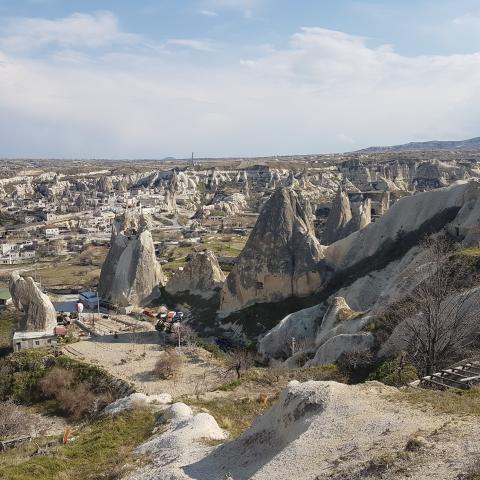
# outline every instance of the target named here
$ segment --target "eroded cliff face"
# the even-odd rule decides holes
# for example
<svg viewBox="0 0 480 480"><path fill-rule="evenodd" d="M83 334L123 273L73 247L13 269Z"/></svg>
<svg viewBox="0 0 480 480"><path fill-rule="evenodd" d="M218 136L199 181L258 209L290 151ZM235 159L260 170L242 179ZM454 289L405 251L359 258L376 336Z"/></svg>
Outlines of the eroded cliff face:
<svg viewBox="0 0 480 480"><path fill-rule="evenodd" d="M237 260L223 287L220 311L221 316L239 310L255 303L274 302L294 296L307 296L316 290L322 282L317 267L319 260L323 258L323 248L315 237L311 219L301 205L295 192L287 188L280 188L272 195L263 208L246 245Z"/></svg>
<svg viewBox="0 0 480 480"><path fill-rule="evenodd" d="M116 218L112 228L111 246L101 271L98 290L101 297L114 304L122 306L133 305L144 305L159 295L159 286L165 285L165 277L155 255L155 251L151 234L148 228L148 220L144 215L137 216L131 212Z"/></svg>
<svg viewBox="0 0 480 480"><path fill-rule="evenodd" d="M172 295L176 295L182 293L199 296L207 299L213 297L223 285L226 277L222 271L214 253L208 250L193 253L191 258L182 270L179 270L168 283L165 290Z"/></svg>
<svg viewBox="0 0 480 480"><path fill-rule="evenodd" d="M32 277L24 278L20 277L17 273L13 273L10 279L9 289L12 296L12 300L16 308L22 312L23 314L19 324L19 330L24 331L45 331L51 333L57 324L55 308L47 295L43 293L35 282Z"/></svg>

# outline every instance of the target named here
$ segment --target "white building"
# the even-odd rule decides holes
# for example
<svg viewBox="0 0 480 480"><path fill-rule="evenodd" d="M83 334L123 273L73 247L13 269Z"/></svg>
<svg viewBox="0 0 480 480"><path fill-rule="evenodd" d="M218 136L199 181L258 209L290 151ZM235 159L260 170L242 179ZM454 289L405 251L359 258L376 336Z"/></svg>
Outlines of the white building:
<svg viewBox="0 0 480 480"><path fill-rule="evenodd" d="M52 333L48 333L44 331L38 332L24 332L20 331L14 333L13 340L13 351L19 351L24 349L33 348L39 348L47 346L55 346L57 343L57 337Z"/></svg>

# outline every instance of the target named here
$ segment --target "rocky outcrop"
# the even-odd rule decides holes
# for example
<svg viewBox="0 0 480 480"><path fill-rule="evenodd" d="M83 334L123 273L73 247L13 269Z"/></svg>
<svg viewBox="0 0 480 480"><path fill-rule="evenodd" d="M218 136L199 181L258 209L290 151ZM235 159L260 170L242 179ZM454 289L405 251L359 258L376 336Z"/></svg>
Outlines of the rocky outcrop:
<svg viewBox="0 0 480 480"><path fill-rule="evenodd" d="M381 259L386 263L396 258L382 258L387 255L394 255L395 251L388 253L398 241L403 248L407 244L401 238L409 238L412 245L419 242L426 232L445 227L452 235L460 240L466 239L470 242L477 242L480 234L478 216L480 209L480 185L476 182L467 182L461 181L446 188L429 191L400 199L377 221L329 246L325 251L325 259L328 265L336 271L344 270L369 259L374 260L379 263Z"/></svg>
<svg viewBox="0 0 480 480"><path fill-rule="evenodd" d="M347 228L348 234L352 233L361 229L365 227L371 223L371 200L367 198L363 201L357 202L352 202L351 204L352 218Z"/></svg>
<svg viewBox="0 0 480 480"><path fill-rule="evenodd" d="M98 289L100 296L113 304L121 306L134 305L144 305L159 295L159 286L165 285L165 278L160 265L156 258L152 237L148 227L148 220L143 214L139 215L132 212L128 212L116 218L113 224L110 249L102 267Z"/></svg>
<svg viewBox="0 0 480 480"><path fill-rule="evenodd" d="M323 249L315 237L312 221L301 206L296 194L292 189L282 188L276 190L264 206L253 230L233 269L228 276L223 288L220 313L224 315L256 303L277 301L294 296L302 297L314 293L321 283L320 275L317 266L319 261L323 256Z"/></svg>
<svg viewBox="0 0 480 480"><path fill-rule="evenodd" d="M185 405L181 415L172 414L172 420L167 419L154 437L138 448L138 453L150 453L151 463L136 462L140 469L131 473L128 480L205 480L226 478L240 480L305 480L376 479L401 480L407 478L422 480L432 479L445 480L464 477L463 472L474 471L480 448L472 439L480 435L479 422L420 408L402 398L402 392L377 382L368 382L356 385L347 385L335 382L293 381L286 386L273 406L254 421L253 425L238 437L219 446L210 440L222 438L221 432L208 414L201 413L194 417ZM163 419L170 416L165 412Z"/></svg>
<svg viewBox="0 0 480 480"><path fill-rule="evenodd" d="M214 417L208 413L202 412L194 414L191 408L183 403L175 403L164 410L160 418L162 422L162 428L157 429L156 433L146 442L137 448L136 453L142 455L148 455L152 460L144 472L136 472L128 479L134 480L177 480L191 478L184 473L181 466L199 460L205 456L210 449L209 445L218 443L227 440L227 435L218 425ZM216 478L211 476L207 470L203 475L196 477L205 479Z"/></svg>
<svg viewBox="0 0 480 480"><path fill-rule="evenodd" d="M112 191L113 189L113 184L112 180L110 176L103 176L98 179L96 186L97 191L104 193L108 193Z"/></svg>
<svg viewBox="0 0 480 480"><path fill-rule="evenodd" d="M321 323L326 311L326 305L322 304L301 310L288 315L284 318L259 341L258 346L258 352L264 359L275 358L289 358L292 354L292 338L294 338L299 349L304 349L308 347L313 347L317 332L318 327Z"/></svg>
<svg viewBox="0 0 480 480"><path fill-rule="evenodd" d="M329 245L340 239L345 237L348 233L348 226L352 218L352 214L348 194L339 187L334 201L333 202L325 227L324 234L322 238L322 244Z"/></svg>
<svg viewBox="0 0 480 480"><path fill-rule="evenodd" d="M10 280L9 289L12 296L12 300L16 308L23 314L19 324L19 331L44 331L52 333L57 324L55 308L47 295L43 293L35 282L32 277L24 278L20 277L17 273L12 273Z"/></svg>
<svg viewBox="0 0 480 480"><path fill-rule="evenodd" d="M167 284L165 289L169 294L174 295L182 293L199 296L207 299L216 295L223 284L226 277L222 271L214 253L208 250L198 252L194 252L189 260L182 270L179 270Z"/></svg>
<svg viewBox="0 0 480 480"><path fill-rule="evenodd" d="M334 297L329 301L291 314L286 317L260 340L258 350L265 360L271 358L282 359L289 358L286 364L290 367L303 366L308 358L307 366L313 366L335 362L344 352L369 349L373 344L373 338L371 334L362 332L363 328L370 322L370 318L352 310L343 297ZM295 352L291 351L292 338L295 338Z"/></svg>

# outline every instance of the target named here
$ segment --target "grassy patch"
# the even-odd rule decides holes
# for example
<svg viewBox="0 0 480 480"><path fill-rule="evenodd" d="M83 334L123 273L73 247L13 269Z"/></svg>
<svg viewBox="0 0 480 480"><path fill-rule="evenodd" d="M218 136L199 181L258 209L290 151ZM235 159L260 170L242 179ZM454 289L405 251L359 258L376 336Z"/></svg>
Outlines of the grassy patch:
<svg viewBox="0 0 480 480"><path fill-rule="evenodd" d="M303 382L311 380L316 381L326 381L330 380L345 383L347 382L347 378L341 373L335 365L323 365L318 367L289 369L285 368L251 368L242 375L241 378L221 386L218 390L227 391L232 391L241 386L247 384L251 384L259 386L283 388L289 381L296 380Z"/></svg>
<svg viewBox="0 0 480 480"><path fill-rule="evenodd" d="M75 478L82 478L83 480L114 479L120 478L125 471L125 464L129 462L134 448L147 439L150 435L155 424L156 418L153 412L146 410L132 410L113 418L107 417L98 420L74 434L75 439L69 445L54 445L46 456L31 456L36 447L33 443L24 447L3 453L0 468L0 479L17 480L45 480Z"/></svg>
<svg viewBox="0 0 480 480"><path fill-rule="evenodd" d="M246 398L241 400L232 398L223 398L219 399L206 401L202 400L185 400L189 405L206 410L215 418L220 427L229 432L232 438L236 438L251 426L255 419L272 405L274 398L269 398L266 402L260 403L255 400Z"/></svg>
<svg viewBox="0 0 480 480"><path fill-rule="evenodd" d="M10 353L12 346L12 339L15 328L17 321L17 316L15 310L5 310L0 313L0 357Z"/></svg>
<svg viewBox="0 0 480 480"><path fill-rule="evenodd" d="M464 248L458 251L457 254L462 256L473 257L480 257L480 247L467 247L469 248Z"/></svg>
<svg viewBox="0 0 480 480"><path fill-rule="evenodd" d="M430 411L433 410L440 413L449 414L467 415L480 416L480 390L476 389L467 391L440 391L424 389L418 389L411 391L403 392L399 394L399 398L402 400Z"/></svg>

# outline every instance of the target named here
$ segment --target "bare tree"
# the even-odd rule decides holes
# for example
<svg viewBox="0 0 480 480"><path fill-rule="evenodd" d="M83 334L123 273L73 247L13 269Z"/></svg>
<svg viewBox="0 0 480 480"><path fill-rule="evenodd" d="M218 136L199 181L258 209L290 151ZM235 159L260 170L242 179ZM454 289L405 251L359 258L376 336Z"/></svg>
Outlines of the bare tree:
<svg viewBox="0 0 480 480"><path fill-rule="evenodd" d="M226 364L227 368L227 373L234 370L239 380L242 372L247 370L254 365L254 356L252 352L242 348L238 348L229 353Z"/></svg>
<svg viewBox="0 0 480 480"><path fill-rule="evenodd" d="M473 272L462 263L455 260L454 247L445 236L436 236L424 241L426 264L422 267L424 280L399 304L399 315L405 319L399 326L401 337L406 351L421 375L429 375L453 362L463 358L475 343L479 333L478 320L480 313L480 287L472 288L473 280L469 275Z"/></svg>

